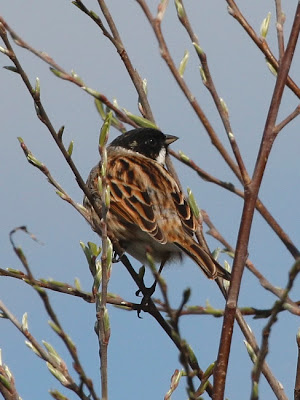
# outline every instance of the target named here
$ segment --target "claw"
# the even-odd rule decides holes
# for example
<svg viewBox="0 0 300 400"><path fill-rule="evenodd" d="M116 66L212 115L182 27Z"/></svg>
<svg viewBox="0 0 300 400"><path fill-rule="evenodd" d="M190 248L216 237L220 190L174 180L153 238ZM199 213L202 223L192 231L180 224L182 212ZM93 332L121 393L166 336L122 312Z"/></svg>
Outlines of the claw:
<svg viewBox="0 0 300 400"><path fill-rule="evenodd" d="M125 252L124 250L120 256L117 252L114 251L112 261L112 263L116 263L120 262L120 261L122 257L125 253Z"/></svg>
<svg viewBox="0 0 300 400"><path fill-rule="evenodd" d="M145 309L147 306L151 297L155 291L156 285L157 282L155 281L152 286L151 286L148 288L144 288L144 292L143 297L141 301L139 309L137 310L137 314L139 318L141 318L140 315L141 311ZM140 290L139 288L135 293L136 296L139 296L142 292L141 288Z"/></svg>

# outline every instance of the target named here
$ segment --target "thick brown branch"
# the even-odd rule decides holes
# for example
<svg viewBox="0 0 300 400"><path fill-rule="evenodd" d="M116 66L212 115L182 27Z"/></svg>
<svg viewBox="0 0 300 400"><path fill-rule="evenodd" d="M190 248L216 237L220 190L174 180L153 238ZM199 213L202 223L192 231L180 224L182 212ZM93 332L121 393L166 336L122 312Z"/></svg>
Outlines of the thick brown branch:
<svg viewBox="0 0 300 400"><path fill-rule="evenodd" d="M299 330L297 333L296 340L298 352L297 366L296 375L295 385L294 392L294 400L300 400L300 341Z"/></svg>
<svg viewBox="0 0 300 400"><path fill-rule="evenodd" d="M238 298L242 276L247 255L247 251L254 211L259 190L262 180L266 164L275 138L274 129L282 96L298 38L300 26L300 3L298 2L296 13L288 44L280 66L279 66L277 78L268 114L257 160L251 184L245 186L245 200L238 237L232 275L232 279L228 295L219 350L218 359L214 375L214 400L223 400L224 395L226 375L231 345L232 336Z"/></svg>

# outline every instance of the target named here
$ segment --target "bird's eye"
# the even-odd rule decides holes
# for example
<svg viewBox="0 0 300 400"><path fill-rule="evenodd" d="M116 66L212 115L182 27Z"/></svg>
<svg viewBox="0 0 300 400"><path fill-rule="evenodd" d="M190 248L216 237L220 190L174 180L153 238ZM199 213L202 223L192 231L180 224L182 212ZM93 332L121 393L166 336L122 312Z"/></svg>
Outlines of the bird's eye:
<svg viewBox="0 0 300 400"><path fill-rule="evenodd" d="M155 146L155 140L152 138L148 138L150 139L147 139L146 143L148 146L153 147Z"/></svg>

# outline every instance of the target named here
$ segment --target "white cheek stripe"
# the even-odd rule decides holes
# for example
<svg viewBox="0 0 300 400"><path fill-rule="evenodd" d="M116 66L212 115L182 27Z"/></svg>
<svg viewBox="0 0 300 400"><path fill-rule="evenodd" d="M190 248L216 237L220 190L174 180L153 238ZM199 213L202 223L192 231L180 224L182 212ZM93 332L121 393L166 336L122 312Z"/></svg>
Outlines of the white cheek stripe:
<svg viewBox="0 0 300 400"><path fill-rule="evenodd" d="M156 161L162 165L166 164L165 163L166 154L166 150L164 146L160 151L158 157L157 156Z"/></svg>

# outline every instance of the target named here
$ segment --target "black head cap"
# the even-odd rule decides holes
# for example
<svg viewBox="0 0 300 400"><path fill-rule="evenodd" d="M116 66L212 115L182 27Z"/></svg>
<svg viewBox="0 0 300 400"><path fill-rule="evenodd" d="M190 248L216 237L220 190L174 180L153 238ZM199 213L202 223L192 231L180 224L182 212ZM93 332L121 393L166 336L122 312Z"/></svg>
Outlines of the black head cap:
<svg viewBox="0 0 300 400"><path fill-rule="evenodd" d="M178 139L176 136L166 135L160 131L152 128L137 128L129 131L119 136L111 142L110 146L121 147L137 152L145 156L163 163L164 160L159 160L162 153L160 152L164 149L167 149L168 145Z"/></svg>

